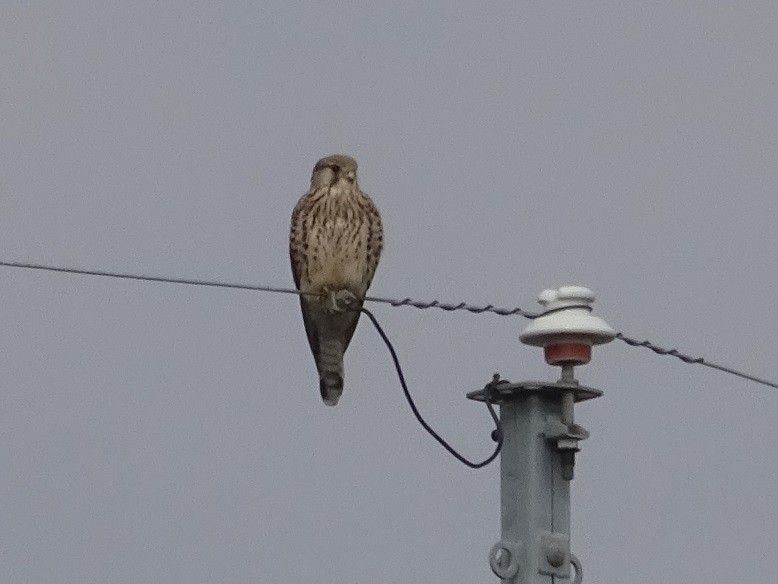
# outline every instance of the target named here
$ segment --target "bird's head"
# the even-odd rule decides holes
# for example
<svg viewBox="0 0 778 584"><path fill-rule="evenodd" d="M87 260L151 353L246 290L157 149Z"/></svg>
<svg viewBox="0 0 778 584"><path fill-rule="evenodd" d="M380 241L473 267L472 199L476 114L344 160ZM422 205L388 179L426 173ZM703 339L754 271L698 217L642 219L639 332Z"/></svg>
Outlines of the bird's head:
<svg viewBox="0 0 778 584"><path fill-rule="evenodd" d="M314 167L311 180L311 187L315 189L335 186L339 183L343 182L349 188L356 186L357 176L357 161L348 155L336 154L325 157L318 161Z"/></svg>

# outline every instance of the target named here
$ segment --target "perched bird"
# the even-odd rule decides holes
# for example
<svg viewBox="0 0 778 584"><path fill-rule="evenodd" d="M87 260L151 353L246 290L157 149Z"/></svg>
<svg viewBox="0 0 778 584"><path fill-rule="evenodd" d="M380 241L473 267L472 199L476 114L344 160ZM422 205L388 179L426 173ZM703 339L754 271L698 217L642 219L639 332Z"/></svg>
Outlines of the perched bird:
<svg viewBox="0 0 778 584"><path fill-rule="evenodd" d="M301 292L300 301L304 325L319 375L321 396L325 404L335 406L342 393L344 384L343 357L352 337L359 318L363 299L373 278L383 246L383 231L379 213L369 196L360 190L357 180L357 162L347 155L331 155L319 160L314 167L309 191L299 200L292 213L290 236L290 258L295 285Z"/></svg>

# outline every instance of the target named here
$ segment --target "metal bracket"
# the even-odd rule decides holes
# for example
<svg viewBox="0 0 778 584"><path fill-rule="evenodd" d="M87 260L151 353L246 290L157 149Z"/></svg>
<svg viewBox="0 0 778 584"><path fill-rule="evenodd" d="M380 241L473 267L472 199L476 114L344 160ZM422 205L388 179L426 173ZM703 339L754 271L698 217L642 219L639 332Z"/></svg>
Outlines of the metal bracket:
<svg viewBox="0 0 778 584"><path fill-rule="evenodd" d="M490 551L488 557L490 566L493 572L497 577L505 580L512 578L518 573L520 558L522 552L523 546L521 542L500 541L493 546Z"/></svg>
<svg viewBox="0 0 778 584"><path fill-rule="evenodd" d="M581 385L576 382L560 381L555 382L541 381L528 381L517 383L513 383L508 380L500 379L499 374L495 374L494 379L482 389L468 393L467 397L472 400L500 404L529 394L538 393L557 397L561 400L563 392L572 392L576 402L592 399L602 396L603 392L597 389Z"/></svg>
<svg viewBox="0 0 778 584"><path fill-rule="evenodd" d="M544 531L540 533L540 543L538 563L538 569L539 573L547 575L557 576L561 578L570 578L570 551L569 538L568 534L556 533Z"/></svg>
<svg viewBox="0 0 778 584"><path fill-rule="evenodd" d="M552 440L567 441L565 440L579 441L586 440L590 435L588 431L580 425L574 424L567 426L557 418L549 416L546 424L545 435L548 440Z"/></svg>
<svg viewBox="0 0 778 584"><path fill-rule="evenodd" d="M557 418L549 416L547 420L545 434L546 438L550 441L555 442L559 450L566 450L579 451L578 442L587 439L590 435L588 431L580 425L574 424L567 426Z"/></svg>

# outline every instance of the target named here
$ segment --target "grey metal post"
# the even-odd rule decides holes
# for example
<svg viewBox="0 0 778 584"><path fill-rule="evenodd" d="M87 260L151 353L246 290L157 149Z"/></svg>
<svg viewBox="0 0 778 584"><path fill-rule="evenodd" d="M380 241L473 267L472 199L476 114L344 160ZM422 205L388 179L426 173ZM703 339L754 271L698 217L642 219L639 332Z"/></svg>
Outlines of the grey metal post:
<svg viewBox="0 0 778 584"><path fill-rule="evenodd" d="M580 582L582 577L581 565L570 552L570 482L572 478L573 460L579 441L589 436L586 430L573 423L572 402L599 397L600 390L581 386L574 380L571 367L558 382L524 382L516 384L497 378L482 390L467 395L472 399L483 401L488 400L499 404L503 441L501 456L501 540L490 550L489 559L493 572L507 584L553 584L575 576L574 582Z"/></svg>
<svg viewBox="0 0 778 584"><path fill-rule="evenodd" d="M588 438L588 431L574 423L574 402L598 397L603 394L599 390L579 385L574 376L574 366L589 363L593 346L610 342L617 334L604 320L592 314L593 292L582 286L563 286L558 289L547 289L540 293L538 301L546 310L525 327L520 336L522 343L543 347L547 364L561 366L561 378L556 382L531 381L513 384L496 376L483 390L467 394L470 399L499 404L502 436L501 465L501 540L494 545L489 554L489 562L493 572L506 584L554 584L563 579L574 577L573 584L580 584L583 578L581 565L570 550L570 483L574 475L575 454L579 449L579 442Z"/></svg>

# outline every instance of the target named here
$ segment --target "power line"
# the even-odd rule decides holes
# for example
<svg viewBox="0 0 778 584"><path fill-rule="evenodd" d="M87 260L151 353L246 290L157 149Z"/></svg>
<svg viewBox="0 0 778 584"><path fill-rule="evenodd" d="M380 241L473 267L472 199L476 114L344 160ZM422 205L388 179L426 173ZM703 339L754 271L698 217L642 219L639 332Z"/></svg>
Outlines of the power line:
<svg viewBox="0 0 778 584"><path fill-rule="evenodd" d="M299 290L287 288L184 278L176 278L70 268L15 262L0 261L0 266L22 268L72 274L106 277L133 280L216 287L257 291L296 294L302 294ZM491 403L485 402L495 426L493 436L497 443L492 454L482 462L472 462L460 454L427 423L420 413L410 393L396 352L393 345L373 314L363 307L360 311L366 314L390 352L404 395L414 415L423 428L450 453L469 468L478 469L490 464L499 454L503 443L500 421ZM463 303L455 306L437 302L427 303L417 302L408 298L398 301L390 299L378 299L366 298L366 300L385 303L395 306L413 306L419 308L437 307L446 310L456 310L463 309L478 313L482 312L502 310L491 306L483 307L473 307ZM520 312L503 311L507 313L517 314Z"/></svg>
<svg viewBox="0 0 778 584"><path fill-rule="evenodd" d="M293 288L278 287L210 280L156 276L108 271L72 268L30 263L4 261L0 261L0 266L82 275L142 281L214 287L300 295L307 294ZM477 314L488 312L503 316L519 315L529 319L537 318L540 314L526 311L518 307L511 309L496 307L490 304L483 306L473 305L463 302L457 304L441 302L437 300L426 302L414 300L410 298L398 299L366 296L364 300L370 302L388 304L394 307L409 306L421 309L438 308L445 311L453 311L462 310ZM308 294L315 297L317 294Z"/></svg>
<svg viewBox="0 0 778 584"><path fill-rule="evenodd" d="M95 276L131 280L235 289L254 291L303 295L307 294L293 288L267 286L212 280L155 276L99 270L91 270L30 263L5 261L0 260L0 266L91 276ZM496 307L490 304L483 306L473 305L463 302L457 304L441 302L437 300L427 302L414 300L409 298L400 299L366 296L365 301L387 304L394 307L409 306L421 309L438 308L445 311L455 311L462 310L477 314L488 312L502 316L518 315L530 319L537 318L543 314L526 311L518 307L511 309ZM675 349L666 349L646 340L640 341L619 332L616 337L631 346L646 348L660 355L676 357L685 363L706 366L763 385L778 389L778 383L763 379L705 359L701 357L694 357L681 353Z"/></svg>
<svg viewBox="0 0 778 584"><path fill-rule="evenodd" d="M368 301L388 304L394 307L409 306L420 309L437 308L447 311L452 311L463 310L477 314L488 312L503 316L508 316L519 315L529 319L534 319L539 317L543 313L534 313L526 311L518 307L511 309L496 307L490 304L483 306L471 305L464 302L457 304L449 303L445 303L435 300L429 302L417 301L407 298L400 300L378 297L365 296L365 300Z"/></svg>
<svg viewBox="0 0 778 584"><path fill-rule="evenodd" d="M236 289L256 291L302 295L303 293L298 290L289 288L255 285L209 280L156 276L106 271L52 266L39 264L16 262L0 261L0 266L38 270L80 275L104 277L131 280L178 284Z"/></svg>
<svg viewBox="0 0 778 584"><path fill-rule="evenodd" d="M657 354L664 356L673 356L688 364L696 364L701 365L721 371L732 375L777 389L778 389L778 383L754 376L707 360L702 357L694 357L681 353L675 349L665 349L647 340L639 341L623 334L619 332L616 337L631 346L647 348Z"/></svg>

